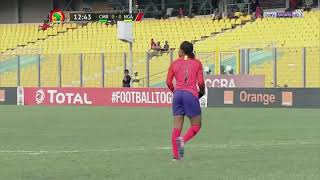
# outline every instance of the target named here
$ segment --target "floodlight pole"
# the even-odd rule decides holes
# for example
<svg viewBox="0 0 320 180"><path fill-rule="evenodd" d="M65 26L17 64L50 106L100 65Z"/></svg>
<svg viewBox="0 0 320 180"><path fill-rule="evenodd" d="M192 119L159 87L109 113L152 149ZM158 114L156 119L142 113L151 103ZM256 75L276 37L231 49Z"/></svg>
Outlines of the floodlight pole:
<svg viewBox="0 0 320 180"><path fill-rule="evenodd" d="M129 57L130 55L129 59L130 57L130 65L129 68L130 74L132 77L134 73L133 72L133 42L129 42L130 48Z"/></svg>
<svg viewBox="0 0 320 180"><path fill-rule="evenodd" d="M131 77L133 77L133 73L134 75L133 70L133 42L129 42L130 46L130 52L129 54L130 58L129 56L130 60L130 67L129 69ZM129 0L129 14L133 15L132 14L132 10L133 6L132 8L133 5L132 0ZM131 84L132 86L132 81Z"/></svg>

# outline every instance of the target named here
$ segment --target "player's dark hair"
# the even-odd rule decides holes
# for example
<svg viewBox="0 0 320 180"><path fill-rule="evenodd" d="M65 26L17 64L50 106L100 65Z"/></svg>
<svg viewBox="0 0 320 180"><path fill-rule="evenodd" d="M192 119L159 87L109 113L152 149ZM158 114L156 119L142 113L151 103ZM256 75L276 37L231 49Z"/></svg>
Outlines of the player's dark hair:
<svg viewBox="0 0 320 180"><path fill-rule="evenodd" d="M124 70L125 73L129 73L129 70L127 69Z"/></svg>
<svg viewBox="0 0 320 180"><path fill-rule="evenodd" d="M188 57L193 59L195 58L195 54L193 52L193 44L187 41L185 41L181 43L180 48L180 49L184 51L184 52Z"/></svg>

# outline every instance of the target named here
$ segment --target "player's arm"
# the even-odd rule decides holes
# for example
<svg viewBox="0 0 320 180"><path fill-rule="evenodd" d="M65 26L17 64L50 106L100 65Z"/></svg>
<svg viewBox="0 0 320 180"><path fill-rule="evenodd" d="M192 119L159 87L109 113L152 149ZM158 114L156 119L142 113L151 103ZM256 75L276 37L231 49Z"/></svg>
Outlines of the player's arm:
<svg viewBox="0 0 320 180"><path fill-rule="evenodd" d="M197 78L199 90L199 98L201 98L205 93L205 86L203 72L203 67L200 61L199 64L199 68L197 76L198 80Z"/></svg>
<svg viewBox="0 0 320 180"><path fill-rule="evenodd" d="M173 82L174 75L173 68L173 64L171 64L168 70L168 72L166 82L168 88L173 92L174 90L174 86L172 80Z"/></svg>

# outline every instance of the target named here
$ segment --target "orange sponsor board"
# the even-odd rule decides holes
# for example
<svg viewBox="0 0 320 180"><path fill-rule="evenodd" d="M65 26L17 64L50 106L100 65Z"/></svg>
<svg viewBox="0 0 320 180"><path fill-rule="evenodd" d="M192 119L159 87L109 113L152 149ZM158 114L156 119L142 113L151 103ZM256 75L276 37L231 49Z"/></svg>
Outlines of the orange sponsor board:
<svg viewBox="0 0 320 180"><path fill-rule="evenodd" d="M0 90L0 102L4 102L5 100L5 90Z"/></svg>

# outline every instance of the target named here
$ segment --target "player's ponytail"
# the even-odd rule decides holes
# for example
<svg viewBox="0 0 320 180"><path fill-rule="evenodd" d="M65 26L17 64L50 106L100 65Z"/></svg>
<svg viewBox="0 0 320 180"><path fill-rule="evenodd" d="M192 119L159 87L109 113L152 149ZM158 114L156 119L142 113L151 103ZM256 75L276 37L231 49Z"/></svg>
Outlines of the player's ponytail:
<svg viewBox="0 0 320 180"><path fill-rule="evenodd" d="M192 52L189 54L187 54L189 58L194 59L195 58L195 54Z"/></svg>
<svg viewBox="0 0 320 180"><path fill-rule="evenodd" d="M180 49L184 51L184 52L189 58L194 59L195 57L195 55L193 51L193 44L187 41L185 41L181 43L180 48Z"/></svg>

